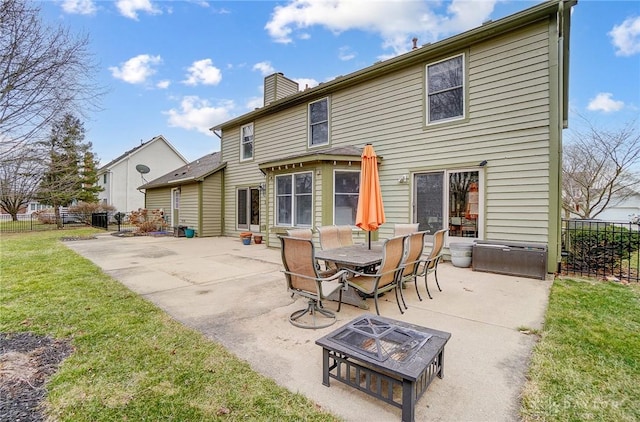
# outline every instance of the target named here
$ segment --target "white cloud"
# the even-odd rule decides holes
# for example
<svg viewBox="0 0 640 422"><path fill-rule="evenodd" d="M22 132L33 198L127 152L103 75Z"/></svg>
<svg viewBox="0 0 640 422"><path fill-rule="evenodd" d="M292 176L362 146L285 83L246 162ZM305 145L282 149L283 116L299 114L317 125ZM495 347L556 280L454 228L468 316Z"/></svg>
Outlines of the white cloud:
<svg viewBox="0 0 640 422"><path fill-rule="evenodd" d="M143 54L132 58L121 64L121 67L109 67L113 77L132 84L140 84L146 82L147 78L156 73L154 66L161 64L162 60L160 56L154 56Z"/></svg>
<svg viewBox="0 0 640 422"><path fill-rule="evenodd" d="M218 85L222 79L222 75L220 69L214 66L211 59L203 59L192 63L192 64L188 69L187 79L182 82L187 85L194 86L199 84L210 85Z"/></svg>
<svg viewBox="0 0 640 422"><path fill-rule="evenodd" d="M156 85L157 88L161 89L165 89L169 87L171 83L171 81L169 80L160 80Z"/></svg>
<svg viewBox="0 0 640 422"><path fill-rule="evenodd" d="M269 61L264 61L255 64L252 69L260 71L263 76L267 76L272 74L276 71L275 70Z"/></svg>
<svg viewBox="0 0 640 422"><path fill-rule="evenodd" d="M620 56L631 56L640 53L640 16L638 17L626 19L621 25L615 25L612 30L607 34L612 38L612 43L616 49L615 55Z"/></svg>
<svg viewBox="0 0 640 422"><path fill-rule="evenodd" d="M152 4L150 0L117 0L116 5L121 14L126 17L131 19L138 20L138 11L145 12L151 14L159 14L162 12Z"/></svg>
<svg viewBox="0 0 640 422"><path fill-rule="evenodd" d="M292 79L296 82L297 82L299 87L299 91L302 91L306 89L304 88L312 88L318 85L320 83L314 79L304 78L298 78L296 79Z"/></svg>
<svg viewBox="0 0 640 422"><path fill-rule="evenodd" d="M230 101L221 102L218 106L212 106L208 100L199 98L198 96L187 96L182 99L179 109L172 109L162 113L168 116L168 124L173 127L178 127L190 130L195 130L204 134L212 136L213 134L209 129L214 126L230 119L231 112L235 107L234 103Z"/></svg>
<svg viewBox="0 0 640 422"><path fill-rule="evenodd" d="M624 102L620 101L612 100L612 93L598 93L595 98L591 99L588 105L588 110L593 111L602 111L607 113L621 110L624 106Z"/></svg>
<svg viewBox="0 0 640 422"><path fill-rule="evenodd" d="M356 57L356 54L352 52L350 47L346 46L344 46L339 48L338 56L340 60L345 61L351 60Z"/></svg>
<svg viewBox="0 0 640 422"><path fill-rule="evenodd" d="M264 98L262 97L252 97L247 101L246 106L247 110L252 111L263 106L264 102Z"/></svg>
<svg viewBox="0 0 640 422"><path fill-rule="evenodd" d="M67 13L73 14L90 15L94 14L97 10L93 0L64 0L62 3L62 9Z"/></svg>
<svg viewBox="0 0 640 422"><path fill-rule="evenodd" d="M446 35L461 32L480 25L488 19L493 10L497 0L472 1L468 0L453 0L446 10L442 10L441 2L431 1L386 1L336 0L329 2L325 0L291 0L287 5L275 7L270 21L264 27L275 42L290 43L294 37L307 36L306 29L315 26L321 26L335 33L356 29L379 34L383 40L382 45L393 50L396 55L410 50L412 46L411 39L415 36L419 38L420 43L432 42Z"/></svg>

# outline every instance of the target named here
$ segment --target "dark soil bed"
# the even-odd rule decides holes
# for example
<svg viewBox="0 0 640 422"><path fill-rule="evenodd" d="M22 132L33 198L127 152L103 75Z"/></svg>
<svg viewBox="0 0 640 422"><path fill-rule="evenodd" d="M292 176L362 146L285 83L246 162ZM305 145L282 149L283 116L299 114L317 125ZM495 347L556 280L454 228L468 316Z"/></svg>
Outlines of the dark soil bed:
<svg viewBox="0 0 640 422"><path fill-rule="evenodd" d="M46 394L45 382L57 369L60 363L73 352L73 348L68 341L54 339L29 333L0 333L0 421L22 421L45 421L40 406Z"/></svg>

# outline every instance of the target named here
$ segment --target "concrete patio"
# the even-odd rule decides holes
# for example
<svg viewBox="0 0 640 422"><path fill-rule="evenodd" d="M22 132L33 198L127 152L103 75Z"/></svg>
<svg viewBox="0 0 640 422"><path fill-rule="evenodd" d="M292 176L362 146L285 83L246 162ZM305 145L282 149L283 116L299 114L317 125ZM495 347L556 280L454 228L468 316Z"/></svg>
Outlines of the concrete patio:
<svg viewBox="0 0 640 422"><path fill-rule="evenodd" d="M96 239L65 242L66 246L92 261L110 275L184 324L200 331L208 338L221 344L247 362L257 371L292 391L304 394L320 406L347 421L398 421L402 411L334 380L329 388L322 385L322 350L314 341L367 311L344 304L336 324L322 330L306 330L295 327L288 322L288 316L294 311L306 306L306 299L291 297L286 290L279 249L270 249L262 245L243 245L239 238L116 237L105 233ZM517 331L519 327L542 328L551 281L478 272L444 263L439 267L439 278L443 291L438 292L432 274L429 282L433 300L427 299L422 279L420 285L423 301L419 302L412 285L404 291L409 309L401 316L392 293L382 297L380 303L383 316L452 333L452 337L445 349L445 377L434 381L416 406L416 421L513 421L519 419L519 395L525 380L525 372L535 338ZM335 309L337 304L327 303L326 307ZM370 299L371 311L376 312Z"/></svg>

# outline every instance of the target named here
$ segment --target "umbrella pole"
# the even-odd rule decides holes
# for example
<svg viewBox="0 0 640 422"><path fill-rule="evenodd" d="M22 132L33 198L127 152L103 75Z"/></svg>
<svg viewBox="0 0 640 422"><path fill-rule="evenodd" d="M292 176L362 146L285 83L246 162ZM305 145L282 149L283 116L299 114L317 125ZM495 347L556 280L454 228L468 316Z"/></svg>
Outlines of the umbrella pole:
<svg viewBox="0 0 640 422"><path fill-rule="evenodd" d="M371 231L368 231L368 248L370 251L371 247Z"/></svg>

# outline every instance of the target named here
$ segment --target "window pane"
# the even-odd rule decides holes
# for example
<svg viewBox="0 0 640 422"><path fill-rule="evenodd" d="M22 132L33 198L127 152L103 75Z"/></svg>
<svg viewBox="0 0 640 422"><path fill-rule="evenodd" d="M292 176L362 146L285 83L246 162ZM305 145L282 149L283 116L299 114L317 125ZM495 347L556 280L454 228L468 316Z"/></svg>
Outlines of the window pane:
<svg viewBox="0 0 640 422"><path fill-rule="evenodd" d="M419 223L419 230L429 230L431 236L437 231L444 228L443 215L443 206L444 172L420 174L415 176L416 204L415 221Z"/></svg>
<svg viewBox="0 0 640 422"><path fill-rule="evenodd" d="M311 219L312 211L311 207L312 199L311 195L296 195L296 225L311 225L312 217Z"/></svg>
<svg viewBox="0 0 640 422"><path fill-rule="evenodd" d="M292 192L292 184L291 177L289 176L277 176L276 179L276 186L277 192L276 190L277 195L291 194Z"/></svg>
<svg viewBox="0 0 640 422"><path fill-rule="evenodd" d="M458 56L458 57L432 65L428 66L428 76L429 94L450 88L462 86L463 77L462 68L462 56Z"/></svg>
<svg viewBox="0 0 640 422"><path fill-rule="evenodd" d="M324 122L326 123L321 123L311 126L311 145L320 145L328 143L328 123Z"/></svg>
<svg viewBox="0 0 640 422"><path fill-rule="evenodd" d="M243 156L242 154L243 159L250 158L253 156L253 144L251 143L246 143L248 144L243 144Z"/></svg>
<svg viewBox="0 0 640 422"><path fill-rule="evenodd" d="M360 176L360 172L335 172L335 182L334 187L335 191L334 202L334 223L340 225L355 225L355 221L357 209Z"/></svg>
<svg viewBox="0 0 640 422"><path fill-rule="evenodd" d="M296 194L308 193L312 193L312 177L311 173L305 173L301 174L295 174L296 188Z"/></svg>
<svg viewBox="0 0 640 422"><path fill-rule="evenodd" d="M244 159L253 158L253 124L242 126L241 131L241 158Z"/></svg>
<svg viewBox="0 0 640 422"><path fill-rule="evenodd" d="M449 207L450 227L449 236L458 237L477 237L478 199L478 181L479 174L476 170L469 172L454 172L449 174Z"/></svg>
<svg viewBox="0 0 640 422"><path fill-rule="evenodd" d="M310 123L313 124L326 121L328 120L328 114L327 99L319 101L314 103L310 104L309 108L310 114Z"/></svg>
<svg viewBox="0 0 640 422"><path fill-rule="evenodd" d="M237 211L237 215L238 227L245 226L248 224L247 217L247 189L239 189L238 192Z"/></svg>
<svg viewBox="0 0 640 422"><path fill-rule="evenodd" d="M291 207L292 201L291 196L284 196L280 197L277 197L277 225L292 225L291 216Z"/></svg>
<svg viewBox="0 0 640 422"><path fill-rule="evenodd" d="M435 94L429 96L429 121L435 121L454 117L463 116L463 88L459 88L448 91L446 91Z"/></svg>

